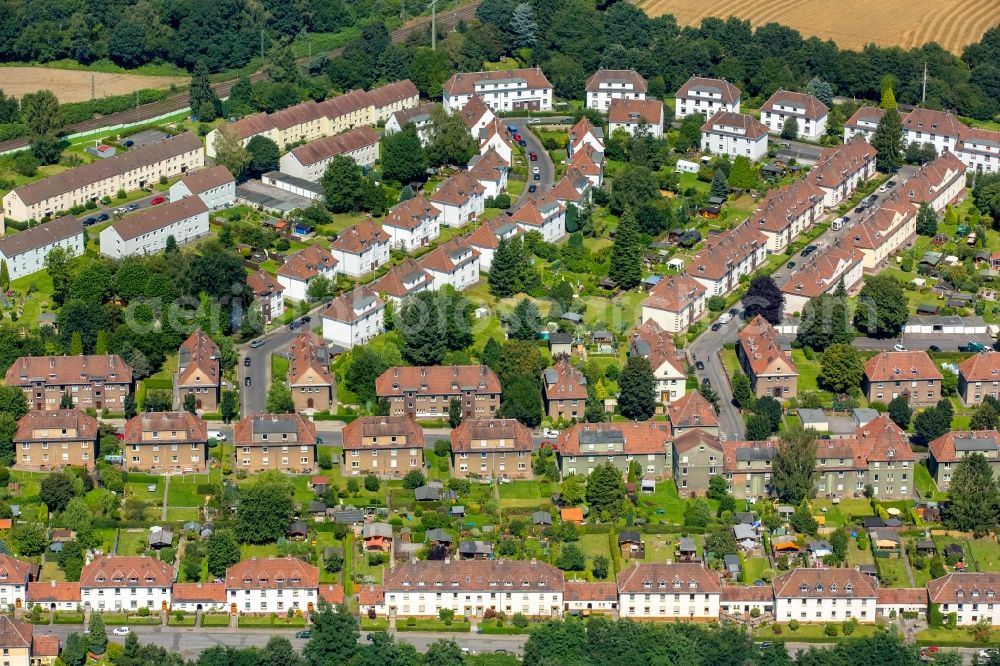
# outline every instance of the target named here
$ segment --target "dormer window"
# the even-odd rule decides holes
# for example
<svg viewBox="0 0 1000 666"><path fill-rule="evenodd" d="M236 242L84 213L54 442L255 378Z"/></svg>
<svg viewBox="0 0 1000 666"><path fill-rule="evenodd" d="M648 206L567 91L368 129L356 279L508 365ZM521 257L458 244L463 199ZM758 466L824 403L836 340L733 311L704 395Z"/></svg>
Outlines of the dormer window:
<svg viewBox="0 0 1000 666"><path fill-rule="evenodd" d="M646 589L648 589L652 587L652 582L648 580L646 580L645 582L644 580L643 587Z"/></svg>
<svg viewBox="0 0 1000 666"><path fill-rule="evenodd" d="M844 588L846 592L852 592L853 590L853 586L851 583L847 583Z"/></svg>
<svg viewBox="0 0 1000 666"><path fill-rule="evenodd" d="M800 584L800 591L801 593L805 593L808 592L808 587L806 584L802 584L801 586Z"/></svg>
<svg viewBox="0 0 1000 666"><path fill-rule="evenodd" d="M831 593L836 593L839 589L837 584L835 583L834 583L830 585L830 589Z"/></svg>

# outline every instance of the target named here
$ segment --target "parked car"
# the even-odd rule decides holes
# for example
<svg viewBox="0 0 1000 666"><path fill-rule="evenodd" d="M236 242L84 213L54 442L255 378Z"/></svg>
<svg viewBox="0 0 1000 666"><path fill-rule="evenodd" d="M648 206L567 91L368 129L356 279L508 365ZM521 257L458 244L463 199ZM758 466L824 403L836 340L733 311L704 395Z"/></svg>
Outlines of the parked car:
<svg viewBox="0 0 1000 666"><path fill-rule="evenodd" d="M706 387L710 387L711 385L711 381L709 377L703 377L702 380L702 385Z"/></svg>
<svg viewBox="0 0 1000 666"><path fill-rule="evenodd" d="M540 180L540 174L536 172L536 173L533 174L533 180L537 181Z"/></svg>
<svg viewBox="0 0 1000 666"><path fill-rule="evenodd" d="M982 661L990 661L995 659L1000 656L1000 650L993 648L988 648L982 649L977 653L978 658Z"/></svg>
<svg viewBox="0 0 1000 666"><path fill-rule="evenodd" d="M206 436L210 439L214 439L220 442L224 442L228 439L225 434L218 430L209 430Z"/></svg>
<svg viewBox="0 0 1000 666"><path fill-rule="evenodd" d="M97 217L97 221L100 222L108 221L110 219L110 215L107 213L102 213Z"/></svg>
<svg viewBox="0 0 1000 666"><path fill-rule="evenodd" d="M133 203L126 206L126 211L132 211L137 210L141 207L137 204Z"/></svg>
<svg viewBox="0 0 1000 666"><path fill-rule="evenodd" d="M292 321L289 325L289 329L291 330L295 330L303 325L301 321L299 320L294 320L296 321Z"/></svg>
<svg viewBox="0 0 1000 666"><path fill-rule="evenodd" d="M551 428L543 428L543 436L549 438L555 438L559 436L559 431L555 429Z"/></svg>
<svg viewBox="0 0 1000 666"><path fill-rule="evenodd" d="M257 340L253 340L250 344L250 348L253 349L257 349L261 347L265 344L265 340L255 339Z"/></svg>
<svg viewBox="0 0 1000 666"><path fill-rule="evenodd" d="M903 345L898 343L894 345L893 350L897 352L903 352L907 351L907 348Z"/></svg>
<svg viewBox="0 0 1000 666"><path fill-rule="evenodd" d="M701 361L697 361L695 365L696 369L700 371L705 369L705 364Z"/></svg>
<svg viewBox="0 0 1000 666"><path fill-rule="evenodd" d="M733 319L733 315L730 311L722 314L719 318L718 322L721 324L726 324Z"/></svg>
<svg viewBox="0 0 1000 666"><path fill-rule="evenodd" d="M88 217L82 222L83 226L89 226L94 224L97 222L97 218L93 217Z"/></svg>
<svg viewBox="0 0 1000 666"><path fill-rule="evenodd" d="M960 350L966 352L977 353L986 351L986 346L981 343L977 342L970 341Z"/></svg>
<svg viewBox="0 0 1000 666"><path fill-rule="evenodd" d="M713 323L711 327L711 331L716 332L720 330L721 330L722 325L718 322L714 323Z"/></svg>
<svg viewBox="0 0 1000 666"><path fill-rule="evenodd" d="M540 172L540 168L537 166L536 166L532 168L533 175L534 174L539 174Z"/></svg>
<svg viewBox="0 0 1000 666"><path fill-rule="evenodd" d="M116 636L128 636L130 633L130 628L126 626L117 627L112 630L112 634Z"/></svg>
<svg viewBox="0 0 1000 666"><path fill-rule="evenodd" d="M154 206L162 204L166 202L166 198L163 196L157 196L151 200L150 205Z"/></svg>
<svg viewBox="0 0 1000 666"><path fill-rule="evenodd" d="M533 151L529 153L529 157L531 161L536 161L538 160L538 156L536 152Z"/></svg>
<svg viewBox="0 0 1000 666"><path fill-rule="evenodd" d="M729 314L735 317L739 314L739 312L738 308L732 308L729 310Z"/></svg>
<svg viewBox="0 0 1000 666"><path fill-rule="evenodd" d="M295 633L295 638L304 639L310 639L312 635L311 630L302 630Z"/></svg>
<svg viewBox="0 0 1000 666"><path fill-rule="evenodd" d="M937 345L936 344L932 344L928 347L928 351L936 353L941 352L941 348Z"/></svg>
<svg viewBox="0 0 1000 666"><path fill-rule="evenodd" d="M244 385L247 387L250 387L252 383L252 381L250 377L246 377L244 381Z"/></svg>
<svg viewBox="0 0 1000 666"><path fill-rule="evenodd" d="M311 317L312 316L306 315L300 318L300 320L303 324L311 322Z"/></svg>
<svg viewBox="0 0 1000 666"><path fill-rule="evenodd" d="M518 141L518 145L522 147L526 147L527 143L526 140L522 139Z"/></svg>
<svg viewBox="0 0 1000 666"><path fill-rule="evenodd" d="M533 183L529 186L528 191L529 193L533 193L537 191L537 185Z"/></svg>
<svg viewBox="0 0 1000 666"><path fill-rule="evenodd" d="M246 367L250 367L252 361L250 357L249 356L244 358L244 366Z"/></svg>
<svg viewBox="0 0 1000 666"><path fill-rule="evenodd" d="M794 261L790 261L786 266L786 268L791 269L795 268L796 264Z"/></svg>

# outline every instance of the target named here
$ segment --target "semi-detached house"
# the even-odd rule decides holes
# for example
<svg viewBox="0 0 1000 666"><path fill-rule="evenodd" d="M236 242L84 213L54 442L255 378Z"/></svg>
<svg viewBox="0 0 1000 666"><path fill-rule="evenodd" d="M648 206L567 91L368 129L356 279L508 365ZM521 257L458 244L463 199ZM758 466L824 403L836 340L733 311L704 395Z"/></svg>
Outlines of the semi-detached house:
<svg viewBox="0 0 1000 666"><path fill-rule="evenodd" d="M532 197L515 211L509 218L526 232L535 231L541 234L544 241L550 243L555 243L561 240L566 234L566 226L565 222L566 210L564 206L547 195L539 197Z"/></svg>
<svg viewBox="0 0 1000 666"><path fill-rule="evenodd" d="M468 419L452 430L451 443L451 454L452 474L461 478L493 479L497 478L527 480L534 478L531 462L532 448L532 438L531 431L515 419Z"/></svg>
<svg viewBox="0 0 1000 666"><path fill-rule="evenodd" d="M221 354L219 346L202 330L198 328L180 345L178 352L178 366L172 380L176 391L176 407L182 408L186 395L194 396L196 410L207 412L217 412L222 381L220 364Z"/></svg>
<svg viewBox="0 0 1000 666"><path fill-rule="evenodd" d="M329 349L320 336L306 328L297 335L289 350L289 363L287 380L292 396L296 411L311 414L318 411L337 411L330 408L333 403L333 379L330 369L330 356Z"/></svg>
<svg viewBox="0 0 1000 666"><path fill-rule="evenodd" d="M420 266L430 274L433 280L432 289L436 291L447 285L454 287L457 291L462 291L478 283L480 278L479 252L468 243L467 239L463 237L456 237L447 242L440 245L426 255L420 258L418 262Z"/></svg>
<svg viewBox="0 0 1000 666"><path fill-rule="evenodd" d="M365 344L385 330L384 317L385 303L372 288L366 285L361 285L337 298L321 314L323 338L345 350Z"/></svg>
<svg viewBox="0 0 1000 666"><path fill-rule="evenodd" d="M82 225L78 219L72 216L65 216L9 235L0 237L0 260L6 262L10 280L16 280L22 277L36 273L45 269L45 261L51 251L57 247L64 248L71 257L81 256L85 251Z"/></svg>
<svg viewBox="0 0 1000 666"><path fill-rule="evenodd" d="M675 94L675 116L678 120L689 115L700 114L707 120L719 112L739 113L740 107L741 91L726 80L693 76Z"/></svg>
<svg viewBox="0 0 1000 666"><path fill-rule="evenodd" d="M785 311L792 313L803 313L807 302L824 294L833 293L841 283L850 294L859 285L863 276L864 256L860 249L839 241L807 258L800 267L796 268L781 289L785 299ZM829 316L829 313L821 313L820 316Z"/></svg>
<svg viewBox="0 0 1000 666"><path fill-rule="evenodd" d="M624 475L633 461L638 463L644 476L659 478L669 478L672 470L672 456L668 442L669 438L668 425L661 423L649 421L628 423L578 423L559 434L559 464L563 475L574 474L589 475L597 465L607 462L614 464Z"/></svg>
<svg viewBox="0 0 1000 666"><path fill-rule="evenodd" d="M237 563L226 571L225 587L230 614L261 615L274 614L286 616L290 613L299 615L313 612L318 604L319 573L316 567L292 557L262 559L254 557Z"/></svg>
<svg viewBox="0 0 1000 666"><path fill-rule="evenodd" d="M772 397L780 401L794 397L797 392L798 371L789 353L782 348L777 330L759 314L739 332L739 343L737 347L737 356L741 366L749 378L756 397Z"/></svg>
<svg viewBox="0 0 1000 666"><path fill-rule="evenodd" d="M1000 397L1000 352L986 351L974 355L966 359L958 365L959 375L958 394L966 405L976 405L981 403L987 395L996 399Z"/></svg>
<svg viewBox="0 0 1000 666"><path fill-rule="evenodd" d="M983 620L987 620L990 626L1000 625L1000 574L991 572L987 573L963 573L951 573L927 583L927 589L929 602L936 605L945 617L955 613L958 626L972 626Z"/></svg>
<svg viewBox="0 0 1000 666"><path fill-rule="evenodd" d="M468 165L468 172L484 189L484 197L489 198L494 197L505 191L507 187L510 162L506 159L496 150L491 148L480 155L472 157Z"/></svg>
<svg viewBox="0 0 1000 666"><path fill-rule="evenodd" d="M995 478L1000 469L1000 432L993 430L982 430L980 431L951 431L930 442L929 447L928 468L939 490L946 492L950 484L952 474L963 458L974 453L979 454L986 458Z"/></svg>
<svg viewBox="0 0 1000 666"><path fill-rule="evenodd" d="M683 357L676 348L672 334L663 328L654 319L648 319L637 327L630 344L630 354L649 359L653 374L656 400L663 404L669 404L684 397L686 390L686 375Z"/></svg>
<svg viewBox="0 0 1000 666"><path fill-rule="evenodd" d="M185 411L175 412L147 412L134 416L126 422L122 441L124 468L129 471L163 474L202 473L208 470L207 421Z"/></svg>
<svg viewBox="0 0 1000 666"><path fill-rule="evenodd" d="M408 416L416 419L441 417L448 414L451 399L459 400L463 419L492 417L499 408L500 383L495 371L484 365L465 365L461 366L395 367L386 370L376 381L376 393L379 399L388 399L390 416Z"/></svg>
<svg viewBox="0 0 1000 666"><path fill-rule="evenodd" d="M96 611L137 611L141 608L146 608L153 612L167 611L170 607L174 571L172 567L156 558L141 556L118 556L98 555L82 568L80 579L81 602L85 609Z"/></svg>
<svg viewBox="0 0 1000 666"><path fill-rule="evenodd" d="M619 598L619 617L634 619L667 619L697 621L713 621L719 618L721 587L718 573L698 563L640 563L619 573L616 580Z"/></svg>
<svg viewBox="0 0 1000 666"><path fill-rule="evenodd" d="M563 357L552 367L545 369L542 374L542 381L547 415L554 422L570 422L583 419L588 395L587 388L587 381L582 372L571 363L568 358Z"/></svg>
<svg viewBox="0 0 1000 666"><path fill-rule="evenodd" d="M472 95L459 112L468 129L473 137L479 137L479 131L483 128L492 123L496 117L493 111L479 95Z"/></svg>
<svg viewBox="0 0 1000 666"><path fill-rule="evenodd" d="M872 577L850 568L797 568L773 579L775 619L782 622L796 621L802 623L828 623L848 621L854 619L863 623L873 622L876 615L877 582Z"/></svg>
<svg viewBox="0 0 1000 666"><path fill-rule="evenodd" d="M633 69L624 70L600 69L589 77L585 85L586 97L585 107L601 111L607 111L613 99L628 99L645 100L648 87L647 81Z"/></svg>
<svg viewBox="0 0 1000 666"><path fill-rule="evenodd" d="M279 470L287 473L300 474L312 472L315 466L316 454L316 428L314 423L297 413L289 414L258 414L245 417L234 425L235 468L244 470L252 474L270 470Z"/></svg>
<svg viewBox="0 0 1000 666"><path fill-rule="evenodd" d="M254 295L255 301L260 306L260 316L264 324L270 323L273 319L280 318L284 311L283 293L285 288L269 273L261 269L248 276L247 282Z"/></svg>
<svg viewBox="0 0 1000 666"><path fill-rule="evenodd" d="M97 452L98 430L97 420L78 409L62 409L53 411L31 410L20 419L13 440L16 469L35 471L54 471L70 465L90 469L94 467Z"/></svg>
<svg viewBox="0 0 1000 666"><path fill-rule="evenodd" d="M348 228L339 233L329 249L338 263L339 271L348 276L356 278L375 271L384 264L388 263L391 238L378 224L369 219Z"/></svg>
<svg viewBox="0 0 1000 666"><path fill-rule="evenodd" d="M445 110L451 113L462 109L473 96L480 96L488 107L496 112L522 111L552 111L553 87L540 68L455 73L443 86L443 103Z"/></svg>
<svg viewBox="0 0 1000 666"><path fill-rule="evenodd" d="M615 131L620 129L633 136L642 124L646 125L651 136L658 138L663 137L664 123L664 106L660 100L631 99L613 99L608 110L609 135L613 135Z"/></svg>
<svg viewBox="0 0 1000 666"><path fill-rule="evenodd" d="M374 416L357 418L343 428L342 471L353 476L363 476L371 473L384 478L400 478L412 471L423 469L424 430L409 416Z"/></svg>
<svg viewBox="0 0 1000 666"><path fill-rule="evenodd" d="M407 257L372 285L373 290L385 299L392 302L398 309L405 299L426 290L431 290L433 286L433 278L429 272L425 270L411 257Z"/></svg>
<svg viewBox="0 0 1000 666"><path fill-rule="evenodd" d="M27 587L30 582L38 579L39 571L38 565L17 559L3 552L0 556L0 608L7 609L22 609L26 604Z"/></svg>
<svg viewBox="0 0 1000 666"><path fill-rule="evenodd" d="M925 351L882 351L868 359L865 364L862 389L869 402L878 401L886 404L897 397L903 396L911 407L936 405L941 396L942 374Z"/></svg>
<svg viewBox="0 0 1000 666"><path fill-rule="evenodd" d="M691 430L700 429L712 435L720 435L718 416L711 404L699 391L692 391L676 401L669 403L667 409L672 436L677 437Z"/></svg>
<svg viewBox="0 0 1000 666"><path fill-rule="evenodd" d="M485 203L485 187L481 184L466 171L462 171L446 179L430 196L430 202L441 211L440 224L451 227L461 227L474 220L484 211Z"/></svg>
<svg viewBox="0 0 1000 666"><path fill-rule="evenodd" d="M684 330L705 313L706 288L701 282L686 274L680 273L667 276L651 288L649 296L642 302L642 321L652 320L668 332L677 333Z"/></svg>
<svg viewBox="0 0 1000 666"><path fill-rule="evenodd" d="M379 137L370 127L361 126L340 134L329 136L294 148L280 158L280 171L285 174L312 182L318 182L333 159L338 156L345 156L352 159L363 168L371 168L379 158Z"/></svg>
<svg viewBox="0 0 1000 666"><path fill-rule="evenodd" d="M524 230L514 221L505 215L484 221L480 226L465 237L466 243L479 253L479 263L480 271L489 271L496 251L499 247L501 241L505 241L524 234Z"/></svg>
<svg viewBox="0 0 1000 666"><path fill-rule="evenodd" d="M284 297L294 301L302 301L307 299L309 283L314 279L322 276L333 281L337 272L338 261L329 251L318 245L311 245L288 256L283 265L277 270L277 281L284 289Z"/></svg>
<svg viewBox="0 0 1000 666"><path fill-rule="evenodd" d="M423 191L413 197L392 207L382 221L382 229L389 234L391 246L409 252L427 245L440 235L440 230L442 211L424 197Z"/></svg>
<svg viewBox="0 0 1000 666"><path fill-rule="evenodd" d="M734 228L706 238L704 249L695 255L685 270L687 275L701 284L706 290L709 297L715 295L724 296L738 287L741 276L751 274L765 262L767 254L766 238L760 230L745 222Z"/></svg>
<svg viewBox="0 0 1000 666"><path fill-rule="evenodd" d="M140 210L115 222L100 232L100 247L102 255L115 259L131 256L155 254L165 250L169 238L173 238L178 246L191 242L208 234L209 228L208 209L199 197L190 197Z"/></svg>
<svg viewBox="0 0 1000 666"><path fill-rule="evenodd" d="M844 124L844 144L846 144L856 137L861 137L866 143L870 141L879 123L885 114L885 110L878 107L863 106L856 111L848 121Z"/></svg>

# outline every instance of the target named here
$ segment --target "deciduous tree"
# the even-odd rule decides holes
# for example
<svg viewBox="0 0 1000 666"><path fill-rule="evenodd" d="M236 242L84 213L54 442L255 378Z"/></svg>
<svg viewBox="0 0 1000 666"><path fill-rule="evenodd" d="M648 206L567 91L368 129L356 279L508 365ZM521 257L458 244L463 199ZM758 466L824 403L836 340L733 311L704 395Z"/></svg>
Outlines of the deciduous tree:
<svg viewBox="0 0 1000 666"><path fill-rule="evenodd" d="M237 180L241 180L252 160L252 156L247 148L242 145L241 139L233 126L227 124L219 127L217 136L214 141L215 156L216 163L227 167Z"/></svg>
<svg viewBox="0 0 1000 666"><path fill-rule="evenodd" d="M908 317L907 299L898 280L890 275L877 275L866 278L865 283L859 294L854 320L855 327L870 337L877 338L885 338L898 336Z"/></svg>
<svg viewBox="0 0 1000 666"><path fill-rule="evenodd" d="M853 387L859 386L864 372L864 366L860 357L852 345L837 343L827 348L823 355L818 381L821 387L835 393L845 393Z"/></svg>
<svg viewBox="0 0 1000 666"><path fill-rule="evenodd" d="M250 153L249 172L256 174L260 174L279 169L280 150L277 144L272 140L262 135L257 135L250 139L245 149Z"/></svg>
<svg viewBox="0 0 1000 666"><path fill-rule="evenodd" d="M642 421L651 418L655 412L655 381L652 369L647 357L633 355L628 358L619 378L619 396L618 403L622 415L628 419Z"/></svg>
<svg viewBox="0 0 1000 666"><path fill-rule="evenodd" d="M295 512L294 489L289 479L278 472L265 472L258 476L254 483L240 488L236 527L236 535L243 543L265 543L276 540L284 535Z"/></svg>
<svg viewBox="0 0 1000 666"><path fill-rule="evenodd" d="M773 325L779 324L782 319L784 296L771 276L761 275L752 279L746 293L742 299L745 318L749 321L759 314L767 321Z"/></svg>
<svg viewBox="0 0 1000 666"><path fill-rule="evenodd" d="M804 429L800 426L794 426L781 433L778 453L772 464L772 491L783 501L796 504L811 496L814 490L814 481L817 449L815 431Z"/></svg>

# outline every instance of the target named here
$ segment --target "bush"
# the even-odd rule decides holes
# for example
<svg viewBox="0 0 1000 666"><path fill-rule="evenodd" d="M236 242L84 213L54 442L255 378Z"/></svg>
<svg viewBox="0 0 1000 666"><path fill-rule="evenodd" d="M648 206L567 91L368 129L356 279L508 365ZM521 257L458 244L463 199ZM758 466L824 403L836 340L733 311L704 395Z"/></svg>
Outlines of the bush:
<svg viewBox="0 0 1000 666"><path fill-rule="evenodd" d="M408 617L406 621L406 626L410 626L411 627L416 625L416 618L414 617Z"/></svg>
<svg viewBox="0 0 1000 666"><path fill-rule="evenodd" d="M150 614L149 608L145 607L140 607L137 612L138 617L148 617Z"/></svg>
<svg viewBox="0 0 1000 666"><path fill-rule="evenodd" d="M165 185L168 183L168 179L165 175L161 175L159 179L159 184L161 185Z"/></svg>
<svg viewBox="0 0 1000 666"><path fill-rule="evenodd" d="M827 623L824 629L825 636L833 637L837 636L839 633L838 627L836 625Z"/></svg>
<svg viewBox="0 0 1000 666"><path fill-rule="evenodd" d="M779 635L782 633L782 629L781 625L777 624L773 624L771 627L772 631L775 635Z"/></svg>
<svg viewBox="0 0 1000 666"><path fill-rule="evenodd" d="M328 470L332 469L333 465L332 458L330 454L325 452L318 455L318 464L321 470Z"/></svg>
<svg viewBox="0 0 1000 666"><path fill-rule="evenodd" d="M522 629L528 627L528 620L526 616L522 613L518 612L513 615L512 619L512 623L514 626Z"/></svg>
<svg viewBox="0 0 1000 666"><path fill-rule="evenodd" d="M761 613L760 608L756 607L755 607L750 610L750 616L755 619L760 617Z"/></svg>
<svg viewBox="0 0 1000 666"><path fill-rule="evenodd" d="M794 619L793 619L788 622L788 628L792 631L796 631L799 627L800 625L798 621Z"/></svg>

